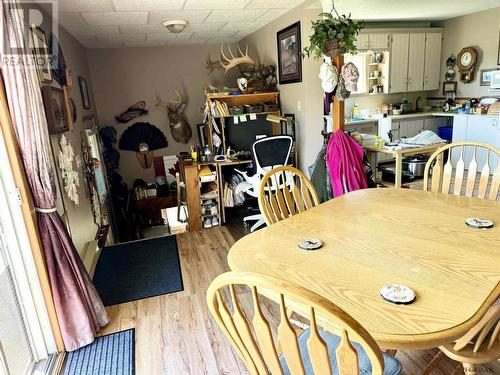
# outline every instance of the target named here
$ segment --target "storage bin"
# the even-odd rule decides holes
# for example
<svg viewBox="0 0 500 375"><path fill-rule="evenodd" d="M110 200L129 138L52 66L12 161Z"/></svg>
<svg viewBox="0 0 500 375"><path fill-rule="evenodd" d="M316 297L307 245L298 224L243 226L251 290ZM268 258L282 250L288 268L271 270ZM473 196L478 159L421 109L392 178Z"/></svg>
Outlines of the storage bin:
<svg viewBox="0 0 500 375"><path fill-rule="evenodd" d="M259 113L263 112L264 106L261 104L255 104L251 105L247 104L245 106L245 113Z"/></svg>
<svg viewBox="0 0 500 375"><path fill-rule="evenodd" d="M438 136L441 138L451 142L452 140L453 127L449 127L447 126L445 127L439 127L438 130Z"/></svg>

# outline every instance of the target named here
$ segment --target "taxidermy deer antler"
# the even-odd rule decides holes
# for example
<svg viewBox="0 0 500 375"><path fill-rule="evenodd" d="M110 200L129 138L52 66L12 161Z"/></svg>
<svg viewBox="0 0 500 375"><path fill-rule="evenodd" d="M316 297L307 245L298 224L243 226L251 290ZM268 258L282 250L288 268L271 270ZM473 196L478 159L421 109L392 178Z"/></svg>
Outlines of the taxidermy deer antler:
<svg viewBox="0 0 500 375"><path fill-rule="evenodd" d="M207 60L205 66L208 70L209 71L208 73L209 75L219 68L221 68L219 61L212 61L211 59L210 52L207 57Z"/></svg>
<svg viewBox="0 0 500 375"><path fill-rule="evenodd" d="M155 107L160 107L166 110L168 110L168 104L164 101L162 99L158 91L156 95L156 100Z"/></svg>
<svg viewBox="0 0 500 375"><path fill-rule="evenodd" d="M165 109L167 113L172 136L176 142L181 142L186 144L192 135L191 127L184 113L186 101L185 99L178 89L175 89L177 99L171 99L170 101L171 105L162 100L158 92L157 94L155 106Z"/></svg>
<svg viewBox="0 0 500 375"><path fill-rule="evenodd" d="M247 44L245 54L241 51L239 44L237 44L238 49L240 56L235 57L229 45L228 50L232 58L228 58L224 53L224 43L221 46L221 56L219 60L220 64L225 70L225 72L234 67L241 64L257 65L253 59L248 55L248 46ZM228 64L223 64L222 57L227 63Z"/></svg>

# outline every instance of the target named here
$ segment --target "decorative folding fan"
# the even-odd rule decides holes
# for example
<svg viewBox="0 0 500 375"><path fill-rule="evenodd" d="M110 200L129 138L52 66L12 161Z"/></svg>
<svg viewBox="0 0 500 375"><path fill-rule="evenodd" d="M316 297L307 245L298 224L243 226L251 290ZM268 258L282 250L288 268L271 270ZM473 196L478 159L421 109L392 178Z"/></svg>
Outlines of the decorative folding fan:
<svg viewBox="0 0 500 375"><path fill-rule="evenodd" d="M123 150L135 151L138 159L143 168L151 168L153 155L152 151L158 149L167 147L168 143L164 134L155 126L149 123L141 122L137 122L124 131L119 141L119 148Z"/></svg>

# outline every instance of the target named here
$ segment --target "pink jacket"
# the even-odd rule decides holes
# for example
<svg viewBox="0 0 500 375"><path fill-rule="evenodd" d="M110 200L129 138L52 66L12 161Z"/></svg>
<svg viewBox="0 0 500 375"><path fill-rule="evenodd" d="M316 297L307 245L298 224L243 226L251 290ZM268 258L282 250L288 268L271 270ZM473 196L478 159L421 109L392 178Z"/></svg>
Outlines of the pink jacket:
<svg viewBox="0 0 500 375"><path fill-rule="evenodd" d="M326 156L327 160L327 164L330 174L334 198L347 192L367 188L367 184L366 177L363 166L363 148L350 137L340 130L337 130L330 138L327 148Z"/></svg>

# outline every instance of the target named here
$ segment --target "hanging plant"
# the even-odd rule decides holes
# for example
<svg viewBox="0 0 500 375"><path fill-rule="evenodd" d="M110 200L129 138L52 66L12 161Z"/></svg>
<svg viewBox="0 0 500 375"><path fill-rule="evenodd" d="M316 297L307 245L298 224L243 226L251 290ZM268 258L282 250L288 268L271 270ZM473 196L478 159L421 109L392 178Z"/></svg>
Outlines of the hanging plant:
<svg viewBox="0 0 500 375"><path fill-rule="evenodd" d="M338 14L332 0L332 11L329 13L323 12L318 15L323 18L312 22L313 33L309 38L310 46L303 49L303 55L320 60L324 55L332 57L347 53L354 54L358 51L355 44L359 32L363 27L363 22L352 20L350 14L347 16Z"/></svg>

